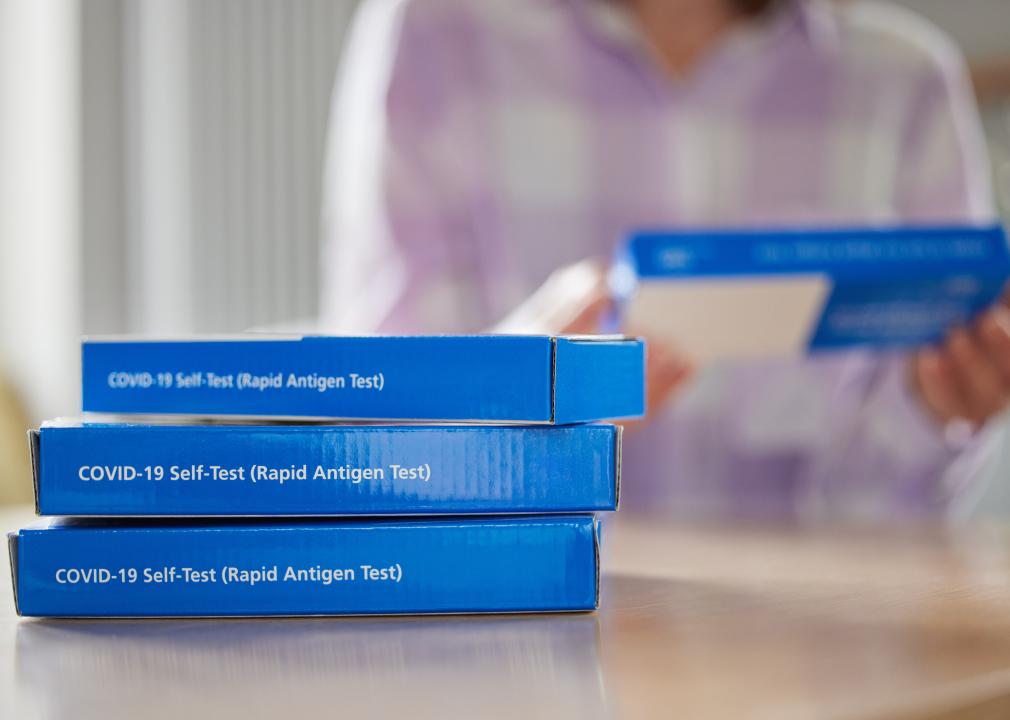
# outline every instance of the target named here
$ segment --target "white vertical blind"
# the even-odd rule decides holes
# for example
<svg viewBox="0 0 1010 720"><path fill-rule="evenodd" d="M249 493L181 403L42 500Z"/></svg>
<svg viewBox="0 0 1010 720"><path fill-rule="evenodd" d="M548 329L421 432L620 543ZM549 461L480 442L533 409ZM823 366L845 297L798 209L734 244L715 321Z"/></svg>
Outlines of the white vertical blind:
<svg viewBox="0 0 1010 720"><path fill-rule="evenodd" d="M124 5L125 55L131 59L124 69L124 97L126 101L126 162L125 171L126 227L130 242L126 244L126 287L130 300L125 310L129 330L157 334L188 333L195 328L194 309L200 305L195 294L191 207L193 185L190 132L191 81L198 75L189 68L189 4L172 0L135 0Z"/></svg>
<svg viewBox="0 0 1010 720"><path fill-rule="evenodd" d="M117 312L111 292L100 293L89 284L89 329L151 333L228 332L314 316L318 291L318 223L326 126L332 87L346 29L357 0L93 0L83 7L85 87L117 102L102 104L89 95L85 100L84 148L107 147L111 127L123 128L119 156L85 155L106 182L119 182L119 223L109 207L110 193L95 193L103 206L86 216L85 249L89 253L126 255L117 279L107 266L89 262L86 279L117 286L125 312ZM121 73L110 73L108 35L110 24L120 25ZM109 240L117 232L123 235L119 243Z"/></svg>
<svg viewBox="0 0 1010 720"><path fill-rule="evenodd" d="M190 149L189 172L177 175L189 194L191 287L189 301L192 330L207 332L231 331L315 315L317 299L318 221L326 127L331 91L345 30L356 3L351 0L205 0L186 3L189 58L188 110Z"/></svg>
<svg viewBox="0 0 1010 720"><path fill-rule="evenodd" d="M0 0L0 340L0 364L22 393L33 418L72 413L79 408L78 338L81 330L79 206L79 142L78 133L79 89L77 80L78 22L77 5L59 0Z"/></svg>

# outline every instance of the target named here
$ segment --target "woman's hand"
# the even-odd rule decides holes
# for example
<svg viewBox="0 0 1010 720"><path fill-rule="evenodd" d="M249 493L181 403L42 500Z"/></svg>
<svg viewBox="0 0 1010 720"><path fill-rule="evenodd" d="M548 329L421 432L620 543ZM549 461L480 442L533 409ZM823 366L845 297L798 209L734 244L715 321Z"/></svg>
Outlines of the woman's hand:
<svg viewBox="0 0 1010 720"><path fill-rule="evenodd" d="M647 417L653 417L669 403L676 391L680 388L693 376L695 369L686 357L657 342L647 340L646 353L646 403ZM628 335L637 335L633 331L629 331Z"/></svg>
<svg viewBox="0 0 1010 720"><path fill-rule="evenodd" d="M957 421L968 421L977 429L989 419L1005 410L1010 402L1010 299L1005 299L978 319L972 326L955 330L940 347L921 350L913 360L913 374L915 386L928 409L939 422L946 424Z"/></svg>

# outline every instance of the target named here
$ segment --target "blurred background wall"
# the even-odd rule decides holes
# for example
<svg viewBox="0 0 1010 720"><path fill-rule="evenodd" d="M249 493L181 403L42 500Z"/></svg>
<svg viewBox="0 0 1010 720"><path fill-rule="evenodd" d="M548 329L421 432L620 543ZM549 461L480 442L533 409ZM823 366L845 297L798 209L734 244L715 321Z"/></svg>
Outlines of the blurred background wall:
<svg viewBox="0 0 1010 720"><path fill-rule="evenodd" d="M318 230L324 138L332 83L357 0L0 0L0 371L17 390L31 420L74 412L78 405L76 337L82 333L148 333L229 332L314 316L316 310ZM999 195L1004 210L1010 210L1010 103L1006 97L1010 44L1010 2L1005 0L901 0L951 32L979 70ZM1010 455L982 503L983 512L1010 512Z"/></svg>

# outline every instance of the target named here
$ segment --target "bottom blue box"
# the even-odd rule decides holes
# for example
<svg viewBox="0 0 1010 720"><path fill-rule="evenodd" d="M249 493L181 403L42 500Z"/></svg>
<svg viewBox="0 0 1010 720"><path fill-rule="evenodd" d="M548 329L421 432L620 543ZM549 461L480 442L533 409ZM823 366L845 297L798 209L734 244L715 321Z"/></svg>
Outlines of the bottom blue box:
<svg viewBox="0 0 1010 720"><path fill-rule="evenodd" d="M589 515L402 520L261 522L245 521L186 522L62 520L44 521L9 535L15 602L20 615L79 617L268 616L374 614L538 612L594 610L598 602L599 551L596 519Z"/></svg>

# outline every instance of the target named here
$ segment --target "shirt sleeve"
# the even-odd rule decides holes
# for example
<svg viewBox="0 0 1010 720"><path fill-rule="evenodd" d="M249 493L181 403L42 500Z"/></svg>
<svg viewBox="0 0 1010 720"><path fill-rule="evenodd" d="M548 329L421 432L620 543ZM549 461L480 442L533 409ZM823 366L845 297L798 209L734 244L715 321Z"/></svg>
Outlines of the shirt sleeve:
<svg viewBox="0 0 1010 720"><path fill-rule="evenodd" d="M957 423L945 427L930 415L913 387L907 354L878 358L856 354L837 365L826 364L815 370L815 381L837 398L840 392L855 394L856 402L831 402L829 411L821 419L822 429L804 466L805 485L817 506L822 504L833 514L887 516L935 516L947 513L978 484L999 448L1004 434L1001 421L995 419L979 431ZM899 160L897 207L900 221L909 223L992 222L996 218L985 138L963 55L945 39L937 45L914 90Z"/></svg>
<svg viewBox="0 0 1010 720"><path fill-rule="evenodd" d="M945 38L938 38L933 56L926 62L913 88L899 161L897 184L897 208L900 220L908 222L991 222L997 219L987 147L978 108L963 55Z"/></svg>
<svg viewBox="0 0 1010 720"><path fill-rule="evenodd" d="M477 274L473 266L471 212L476 186L468 160L473 137L465 93L455 92L462 82L460 49L454 46L455 31L465 19L441 16L438 3L365 2L355 21L333 100L324 192L321 319L326 330L344 332L474 332L486 322Z"/></svg>
<svg viewBox="0 0 1010 720"><path fill-rule="evenodd" d="M847 391L855 393L862 400L844 406L850 410L826 416L821 444L808 466L808 481L816 499L812 506L830 508L830 514L858 518L863 516L924 517L946 515L962 496L975 486L1000 447L1003 432L994 421L981 430L956 422L945 426L931 416L913 389L907 355L897 355L884 359L854 356L840 375L849 377ZM837 377L825 377L825 385L838 393L843 388Z"/></svg>
<svg viewBox="0 0 1010 720"><path fill-rule="evenodd" d="M821 426L802 471L811 506L829 509L831 514L887 516L933 516L947 513L980 482L983 472L998 451L1004 434L1001 421L995 419L979 431L957 423L945 427L930 415L914 389L907 355L877 357L856 353L838 364L826 363L813 369L813 381L835 398L819 421ZM932 63L927 63L909 109L904 146L899 158L898 209L900 221L914 223L991 222L996 218L984 134L963 58L954 46L939 45Z"/></svg>
<svg viewBox="0 0 1010 720"><path fill-rule="evenodd" d="M998 451L1004 435L1001 421L993 420L984 429L973 431L959 424L945 427L932 418L914 390L907 357L892 357L861 369L862 360L854 359L851 371L865 375L866 396L855 417L838 419L852 424L851 441L838 443L835 453L824 452L812 470L829 493L842 494L842 475L857 479L856 485L872 484L886 510L894 514L935 514L947 511L982 478L984 469ZM910 109L904 147L899 159L898 210L902 222L993 222L996 217L986 142L963 55L948 41L937 45L933 62L927 63Z"/></svg>

